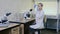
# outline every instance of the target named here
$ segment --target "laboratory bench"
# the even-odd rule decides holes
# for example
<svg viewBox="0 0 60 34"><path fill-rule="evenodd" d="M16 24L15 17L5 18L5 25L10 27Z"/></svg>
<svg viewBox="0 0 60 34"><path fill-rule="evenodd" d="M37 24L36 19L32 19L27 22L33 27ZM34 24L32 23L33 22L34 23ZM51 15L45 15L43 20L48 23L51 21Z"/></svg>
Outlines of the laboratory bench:
<svg viewBox="0 0 60 34"><path fill-rule="evenodd" d="M33 24L35 21L35 19L33 18L30 19L22 20L20 22L23 27L22 28L22 33L25 34L29 34L29 29L30 27L29 26ZM24 31L24 32L23 33L23 31Z"/></svg>
<svg viewBox="0 0 60 34"><path fill-rule="evenodd" d="M10 23L8 27L0 27L0 34L29 34L29 27L33 22L34 24L35 19L33 18L29 19L22 20L19 22L9 21Z"/></svg>
<svg viewBox="0 0 60 34"><path fill-rule="evenodd" d="M57 19L54 19L48 18L46 24L46 28L51 29L57 29ZM59 20L58 28L60 31L60 18Z"/></svg>
<svg viewBox="0 0 60 34"><path fill-rule="evenodd" d="M46 15L46 18L47 18L47 22L45 23L46 25L45 25L47 29L57 29L57 20L58 20L58 17L56 15ZM58 24L58 28L60 30L60 18L59 18L59 24ZM60 16L59 16L60 17Z"/></svg>
<svg viewBox="0 0 60 34"><path fill-rule="evenodd" d="M15 23L10 23L8 27L0 27L0 34L19 34L20 32L19 33L20 29L20 25Z"/></svg>
<svg viewBox="0 0 60 34"><path fill-rule="evenodd" d="M33 24L35 22L35 18L30 18L32 19L21 19L20 22L18 22L10 21L10 25L7 27L5 27L3 28L4 27L0 28L0 33L2 34L6 34L4 33L9 34L29 34L29 26ZM50 18L46 20L48 21L44 24L46 24L46 28L49 29L56 29L56 23L57 19L50 19Z"/></svg>
<svg viewBox="0 0 60 34"><path fill-rule="evenodd" d="M29 19L21 19L19 23L18 21L18 24L20 23L20 29L22 34L29 34L29 26L33 24L35 22L35 18L31 18ZM17 23L17 22L13 22L16 23ZM10 20L10 22L11 22L11 21Z"/></svg>
<svg viewBox="0 0 60 34"><path fill-rule="evenodd" d="M7 27L0 27L0 33L3 34L29 34L29 26L33 24L35 22L35 18L30 18L32 19L21 19L20 22L18 22L10 21L10 25ZM57 25L56 21L57 23L57 19L52 19L48 18L46 23L45 24L46 28L49 29L56 29L56 23ZM59 25L60 25L60 24L59 23ZM59 27L60 29L60 26Z"/></svg>

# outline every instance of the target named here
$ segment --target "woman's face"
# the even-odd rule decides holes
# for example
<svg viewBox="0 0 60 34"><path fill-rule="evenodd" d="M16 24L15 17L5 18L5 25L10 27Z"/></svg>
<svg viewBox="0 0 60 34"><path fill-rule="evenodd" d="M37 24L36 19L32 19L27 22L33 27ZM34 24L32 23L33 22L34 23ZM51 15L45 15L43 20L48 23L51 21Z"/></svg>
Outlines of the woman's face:
<svg viewBox="0 0 60 34"><path fill-rule="evenodd" d="M38 4L38 9L41 10L42 8L41 4Z"/></svg>

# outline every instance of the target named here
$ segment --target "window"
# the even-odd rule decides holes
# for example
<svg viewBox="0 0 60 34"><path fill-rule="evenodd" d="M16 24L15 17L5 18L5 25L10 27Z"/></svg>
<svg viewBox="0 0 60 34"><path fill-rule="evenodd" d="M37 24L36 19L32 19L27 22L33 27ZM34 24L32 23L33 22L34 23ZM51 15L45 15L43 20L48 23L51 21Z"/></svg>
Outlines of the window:
<svg viewBox="0 0 60 34"><path fill-rule="evenodd" d="M49 15L56 16L57 14L57 1L55 0L35 0L36 2L34 3L39 3L39 2L43 3L44 7L43 8L45 12L45 15Z"/></svg>

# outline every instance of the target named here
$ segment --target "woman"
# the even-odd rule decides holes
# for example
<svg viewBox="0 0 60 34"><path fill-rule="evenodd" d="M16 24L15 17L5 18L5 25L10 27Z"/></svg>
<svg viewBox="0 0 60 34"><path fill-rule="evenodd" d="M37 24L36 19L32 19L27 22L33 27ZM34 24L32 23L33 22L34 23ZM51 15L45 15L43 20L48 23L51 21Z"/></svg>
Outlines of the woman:
<svg viewBox="0 0 60 34"><path fill-rule="evenodd" d="M44 29L44 25L43 21L44 17L43 5L42 3L39 3L37 7L36 15L35 19L36 17L36 24L35 25L31 25L30 27L32 30L35 29Z"/></svg>

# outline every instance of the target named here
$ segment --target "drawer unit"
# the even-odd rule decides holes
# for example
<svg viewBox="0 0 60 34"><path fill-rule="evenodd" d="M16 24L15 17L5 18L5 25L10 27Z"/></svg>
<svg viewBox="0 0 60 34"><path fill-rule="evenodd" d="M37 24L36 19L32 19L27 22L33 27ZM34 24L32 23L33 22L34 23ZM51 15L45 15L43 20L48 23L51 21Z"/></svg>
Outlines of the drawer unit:
<svg viewBox="0 0 60 34"><path fill-rule="evenodd" d="M19 29L20 31L19 27L16 27L11 29L11 34L19 34Z"/></svg>
<svg viewBox="0 0 60 34"><path fill-rule="evenodd" d="M23 34L24 34L24 24L21 24L20 27L20 33Z"/></svg>

